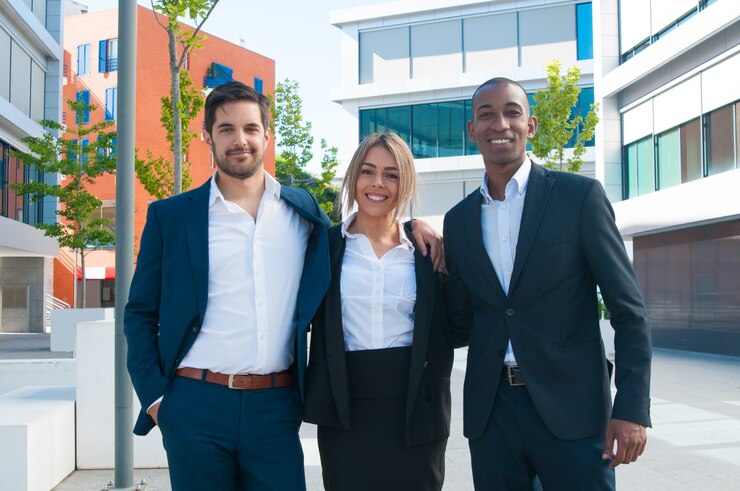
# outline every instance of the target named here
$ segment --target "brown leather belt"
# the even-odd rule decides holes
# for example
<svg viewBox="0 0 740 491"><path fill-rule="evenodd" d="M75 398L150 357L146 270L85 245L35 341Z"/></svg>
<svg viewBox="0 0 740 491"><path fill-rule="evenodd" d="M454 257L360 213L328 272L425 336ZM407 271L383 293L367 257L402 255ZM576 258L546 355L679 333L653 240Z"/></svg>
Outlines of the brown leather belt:
<svg viewBox="0 0 740 491"><path fill-rule="evenodd" d="M526 385L523 375L518 367L505 365L502 368L502 373L501 378L508 381L510 386L522 386Z"/></svg>
<svg viewBox="0 0 740 491"><path fill-rule="evenodd" d="M232 375L219 373L208 370L186 367L179 369L175 372L177 376L198 380L204 380L207 382L226 386L233 389L250 390L287 387L291 385L292 380L290 374L286 371L277 372L263 375Z"/></svg>

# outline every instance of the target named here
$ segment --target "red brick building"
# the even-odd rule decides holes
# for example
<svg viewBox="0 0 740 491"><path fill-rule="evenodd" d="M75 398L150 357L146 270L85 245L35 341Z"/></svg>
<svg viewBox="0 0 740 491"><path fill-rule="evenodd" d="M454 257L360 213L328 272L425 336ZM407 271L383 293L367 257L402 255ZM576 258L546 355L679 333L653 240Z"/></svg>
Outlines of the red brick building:
<svg viewBox="0 0 740 491"><path fill-rule="evenodd" d="M89 115L91 123L105 119L114 120L117 116L118 10L113 10L69 16L64 18L64 101L83 97L98 108ZM136 120L136 146L140 157L145 157L148 149L155 157L162 156L171 161L172 157L164 128L160 121L161 97L169 95L170 83L167 36L150 9L138 5ZM273 93L275 85L275 61L211 34L204 32L206 39L202 42L203 48L194 51L188 61L188 70L195 86L205 88L205 78L217 72L222 75L231 71L232 78L243 82L264 93ZM91 252L87 257L86 271L88 278L88 307L113 306L114 250ZM209 147L199 138L191 143L187 156L194 187L200 185L212 175L214 170ZM54 295L72 304L74 260L63 253L55 263ZM103 203L100 215L113 219L115 215L115 175L100 178L91 190ZM145 222L147 207L152 198L137 181L135 189L135 213L134 217L135 251ZM265 166L269 172L274 173L274 143L266 151ZM191 130L200 134L203 130L204 114L202 110L192 123ZM73 125L75 116L65 104L64 123ZM160 22L165 23L164 17L159 16Z"/></svg>

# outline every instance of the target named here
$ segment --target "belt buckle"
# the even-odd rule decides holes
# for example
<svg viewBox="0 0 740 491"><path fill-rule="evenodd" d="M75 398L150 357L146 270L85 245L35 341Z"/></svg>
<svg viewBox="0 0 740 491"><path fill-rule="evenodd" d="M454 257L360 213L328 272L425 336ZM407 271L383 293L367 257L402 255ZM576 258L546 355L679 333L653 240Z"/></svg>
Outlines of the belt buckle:
<svg viewBox="0 0 740 491"><path fill-rule="evenodd" d="M228 388L232 389L241 390L245 390L249 388L250 387L243 387L235 386L234 384L235 374L229 374L228 379Z"/></svg>
<svg viewBox="0 0 740 491"><path fill-rule="evenodd" d="M514 387L519 386L523 386L526 384L522 381L517 381L522 379L517 377L514 371L515 370L519 371L518 368L514 368L510 366L507 366L507 375L508 381L510 386Z"/></svg>

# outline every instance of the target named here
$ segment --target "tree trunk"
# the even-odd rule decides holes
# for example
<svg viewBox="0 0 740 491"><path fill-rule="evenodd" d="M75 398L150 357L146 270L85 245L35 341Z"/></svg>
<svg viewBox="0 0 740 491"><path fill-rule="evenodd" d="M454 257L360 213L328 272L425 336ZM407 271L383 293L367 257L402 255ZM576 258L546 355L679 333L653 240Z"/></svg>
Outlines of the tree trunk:
<svg viewBox="0 0 740 491"><path fill-rule="evenodd" d="M85 258L84 250L79 250L80 258L82 285L82 308L86 308L87 287L86 282ZM75 271L75 281L77 281L77 275Z"/></svg>
<svg viewBox="0 0 740 491"><path fill-rule="evenodd" d="M182 122L179 107L181 97L180 90L180 68L178 63L177 50L177 42L175 30L179 28L177 23L170 23L167 28L169 48L169 63L171 75L171 109L173 117L173 164L174 168L173 177L174 181L173 194L176 195L182 193Z"/></svg>

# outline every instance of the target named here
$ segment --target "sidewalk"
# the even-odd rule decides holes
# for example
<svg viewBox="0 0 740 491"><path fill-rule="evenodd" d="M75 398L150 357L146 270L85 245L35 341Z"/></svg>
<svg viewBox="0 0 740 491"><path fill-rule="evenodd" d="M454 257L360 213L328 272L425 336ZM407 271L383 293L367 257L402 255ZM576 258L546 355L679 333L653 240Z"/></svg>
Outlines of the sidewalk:
<svg viewBox="0 0 740 491"><path fill-rule="evenodd" d="M619 467L617 473L618 489L632 491L690 491L701 490L714 491L740 489L740 358L668 350L656 349L654 353L652 384L652 414L654 427L648 430L648 444L646 452L636 464ZM467 443L462 434L462 388L465 365L466 349L457 350L452 379L453 405L452 435L448 443L445 491L473 490ZM306 474L309 491L323 490L319 461L316 446L316 431L313 425L304 424L301 433L306 459ZM59 491L99 491L113 476L113 470L96 471L76 471L55 489ZM135 473L135 483L144 477L148 484L147 491L171 490L165 469L138 469Z"/></svg>

